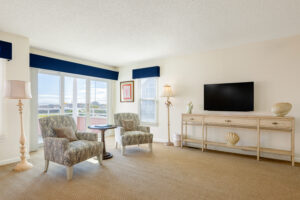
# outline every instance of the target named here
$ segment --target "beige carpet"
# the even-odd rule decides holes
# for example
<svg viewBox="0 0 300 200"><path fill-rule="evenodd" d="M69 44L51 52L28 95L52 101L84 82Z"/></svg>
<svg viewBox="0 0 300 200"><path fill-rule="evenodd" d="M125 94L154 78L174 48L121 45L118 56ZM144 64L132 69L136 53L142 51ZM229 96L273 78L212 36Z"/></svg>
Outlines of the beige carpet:
<svg viewBox="0 0 300 200"><path fill-rule="evenodd" d="M199 149L168 147L161 144L154 144L152 154L147 152L147 145L143 145L139 148L135 146L128 148L126 157L120 156L120 150L113 149L113 138L108 138L107 149L114 154L113 159L104 161L104 166L100 167L94 159L75 165L73 180L67 182L64 167L51 162L47 174L43 173L44 162L42 150L32 154L31 162L35 165L33 169L22 173L12 172L13 165L0 167L0 200L42 200L46 199L61 200L77 200L82 199L86 200L101 199L136 199L140 200L147 199L220 199L224 200L229 199L289 199L300 199L300 167L290 167L289 162L277 162L269 160L265 160L258 162L252 157L209 151L202 153Z"/></svg>

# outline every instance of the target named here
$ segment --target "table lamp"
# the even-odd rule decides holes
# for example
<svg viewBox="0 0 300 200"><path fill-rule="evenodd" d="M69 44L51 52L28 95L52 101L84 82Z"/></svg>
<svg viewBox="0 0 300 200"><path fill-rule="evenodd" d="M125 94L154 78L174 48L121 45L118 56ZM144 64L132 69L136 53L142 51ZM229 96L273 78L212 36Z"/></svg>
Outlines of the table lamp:
<svg viewBox="0 0 300 200"><path fill-rule="evenodd" d="M30 82L15 80L7 80L6 83L5 93L5 97L9 99L18 99L18 103L17 105L19 108L21 130L20 141L20 154L21 161L15 166L14 170L17 171L23 171L29 169L33 167L33 165L26 160L26 152L25 141L26 141L24 132L23 127L23 121L22 116L23 108L22 99L31 99L32 97L31 95Z"/></svg>
<svg viewBox="0 0 300 200"><path fill-rule="evenodd" d="M170 111L169 109L172 104L170 100L170 97L173 97L173 94L171 86L166 84L164 87L163 92L163 93L162 97L166 97L167 98L165 104L167 106L168 118L168 142L164 144L171 147L173 144L170 140Z"/></svg>

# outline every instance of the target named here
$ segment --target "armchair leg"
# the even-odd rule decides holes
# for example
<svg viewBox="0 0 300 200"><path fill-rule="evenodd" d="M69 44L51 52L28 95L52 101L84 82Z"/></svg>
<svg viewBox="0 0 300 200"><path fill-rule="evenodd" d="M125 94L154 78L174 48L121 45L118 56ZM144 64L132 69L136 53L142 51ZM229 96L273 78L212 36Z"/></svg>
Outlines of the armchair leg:
<svg viewBox="0 0 300 200"><path fill-rule="evenodd" d="M118 148L118 144L116 140L115 145L116 150Z"/></svg>
<svg viewBox="0 0 300 200"><path fill-rule="evenodd" d="M103 161L102 163L103 159L103 157L101 153L99 156L97 156L98 161L99 165L103 165Z"/></svg>
<svg viewBox="0 0 300 200"><path fill-rule="evenodd" d="M73 175L73 167L66 167L67 173L67 180L71 180Z"/></svg>
<svg viewBox="0 0 300 200"><path fill-rule="evenodd" d="M50 160L45 160L45 165L44 172L46 173L48 171L49 161Z"/></svg>
<svg viewBox="0 0 300 200"><path fill-rule="evenodd" d="M152 143L147 144L149 145L149 151L152 152Z"/></svg>
<svg viewBox="0 0 300 200"><path fill-rule="evenodd" d="M122 148L121 152L124 157L125 154L125 147L127 146L123 145L122 144Z"/></svg>

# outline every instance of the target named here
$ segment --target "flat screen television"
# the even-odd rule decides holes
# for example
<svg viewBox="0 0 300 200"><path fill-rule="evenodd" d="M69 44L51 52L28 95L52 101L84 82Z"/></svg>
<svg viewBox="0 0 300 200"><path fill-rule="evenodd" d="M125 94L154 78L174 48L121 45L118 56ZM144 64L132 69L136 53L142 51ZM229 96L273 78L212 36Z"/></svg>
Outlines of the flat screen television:
<svg viewBox="0 0 300 200"><path fill-rule="evenodd" d="M212 84L204 84L204 110L215 111L254 111L254 82L241 82L239 83L234 83Z"/></svg>

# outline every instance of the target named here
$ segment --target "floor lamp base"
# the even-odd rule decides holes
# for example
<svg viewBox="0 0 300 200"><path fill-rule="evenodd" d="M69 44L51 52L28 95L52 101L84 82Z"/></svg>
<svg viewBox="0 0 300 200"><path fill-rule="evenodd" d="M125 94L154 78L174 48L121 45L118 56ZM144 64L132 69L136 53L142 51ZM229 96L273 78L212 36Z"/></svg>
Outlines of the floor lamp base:
<svg viewBox="0 0 300 200"><path fill-rule="evenodd" d="M27 170L32 168L34 166L26 160L24 160L20 162L15 166L14 171L18 171L19 172Z"/></svg>
<svg viewBox="0 0 300 200"><path fill-rule="evenodd" d="M173 143L171 142L166 142L165 145L168 146L173 146Z"/></svg>

